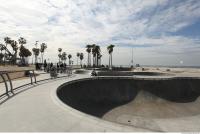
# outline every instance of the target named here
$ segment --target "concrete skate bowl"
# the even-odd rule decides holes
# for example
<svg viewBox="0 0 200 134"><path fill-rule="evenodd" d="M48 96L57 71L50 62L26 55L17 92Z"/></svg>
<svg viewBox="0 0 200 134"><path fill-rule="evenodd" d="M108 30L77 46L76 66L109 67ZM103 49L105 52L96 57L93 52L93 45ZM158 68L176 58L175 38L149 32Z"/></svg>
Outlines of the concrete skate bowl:
<svg viewBox="0 0 200 134"><path fill-rule="evenodd" d="M57 94L59 99L67 105L75 109L85 113L105 120L127 125L131 125L130 122L137 118L137 123L132 125L140 127L140 123L141 119L160 119L188 117L200 114L200 101L199 97L200 93L200 78L173 78L155 79L123 77L99 77L97 78L90 78L75 80L64 84L60 86L57 90ZM146 124L148 125L144 128L152 128L152 120L148 122L142 123L142 127ZM157 130L159 130L154 125L153 127Z"/></svg>
<svg viewBox="0 0 200 134"><path fill-rule="evenodd" d="M98 71L97 74L99 76L135 76L133 75L138 76L166 76L173 75L168 73L154 72L139 72L125 71Z"/></svg>

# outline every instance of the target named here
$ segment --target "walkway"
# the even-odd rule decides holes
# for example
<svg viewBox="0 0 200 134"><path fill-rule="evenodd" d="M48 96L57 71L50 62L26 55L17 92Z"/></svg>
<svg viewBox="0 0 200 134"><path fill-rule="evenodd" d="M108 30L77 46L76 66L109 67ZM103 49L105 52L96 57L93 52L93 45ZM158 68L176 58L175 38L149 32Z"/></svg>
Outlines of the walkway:
<svg viewBox="0 0 200 134"><path fill-rule="evenodd" d="M66 82L75 79L81 78L90 77L87 73L83 75L73 76L62 78L55 79L41 82L38 84L32 85L15 90L15 95L10 98L4 98L5 101L2 101L0 107L0 121L1 119L0 127L0 131L5 132L75 132L73 131L80 132L105 132L109 131L113 132L120 131L120 132L127 131L150 131L144 129L136 128L118 124L102 120L80 112L71 108L64 104L58 99L56 95L56 91L57 87ZM14 88L18 85L23 85L21 84L31 80L29 79L24 79L22 80L18 80L13 82ZM43 79L49 77L48 74L41 74L37 79ZM0 89L4 89L4 86L1 82Z"/></svg>

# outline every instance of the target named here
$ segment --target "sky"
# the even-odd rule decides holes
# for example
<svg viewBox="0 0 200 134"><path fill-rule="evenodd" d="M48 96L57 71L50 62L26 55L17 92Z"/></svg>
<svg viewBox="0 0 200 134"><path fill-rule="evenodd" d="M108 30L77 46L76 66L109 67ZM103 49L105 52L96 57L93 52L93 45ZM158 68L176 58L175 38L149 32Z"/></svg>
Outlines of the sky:
<svg viewBox="0 0 200 134"><path fill-rule="evenodd" d="M57 49L60 47L68 54L72 54L74 62L76 64L76 52L84 52L84 63L87 63L87 54L85 48L86 44L96 44L100 46L103 55L102 60L102 64L108 64L108 53L106 47L110 44L114 44L115 46L113 53L113 65L130 65L132 57L132 48L133 50L133 58L134 64L149 65L164 65L187 66L200 66L200 0L86 0L4 0L0 0L0 43L3 43L3 38L8 36L16 40L20 37L26 38L27 42L26 47L32 49L36 41L47 43L48 47L45 53L45 58L53 62L58 60L58 53Z"/></svg>

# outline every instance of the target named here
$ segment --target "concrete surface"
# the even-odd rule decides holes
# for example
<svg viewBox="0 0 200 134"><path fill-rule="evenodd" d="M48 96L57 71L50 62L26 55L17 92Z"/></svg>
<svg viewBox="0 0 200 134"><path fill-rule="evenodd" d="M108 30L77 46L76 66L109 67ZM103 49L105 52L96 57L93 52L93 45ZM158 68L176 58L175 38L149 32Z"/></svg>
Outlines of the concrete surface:
<svg viewBox="0 0 200 134"><path fill-rule="evenodd" d="M149 130L137 128L138 127L132 127L110 122L99 119L83 113L76 110L64 104L57 98L56 91L57 87L66 82L74 79L88 77L88 75L81 75L77 76L72 76L69 78L54 79L32 86L25 87L19 90L15 91L16 95L1 103L0 108L0 121L1 119L0 128L0 132L75 132L80 132L78 131L85 132L106 132L111 131L109 132L126 131L149 131Z"/></svg>
<svg viewBox="0 0 200 134"><path fill-rule="evenodd" d="M64 83L79 79L90 78L89 74L81 74L68 77L50 80L41 82L37 84L31 85L15 90L15 95L8 98L1 98L0 109L0 121L1 119L0 128L0 132L148 132L153 131L176 132L174 131L183 132L189 131L191 132L200 131L200 117L199 110L198 106L200 106L198 97L196 101L181 105L178 103L174 103L171 105L165 100L159 97L152 96L145 92L141 92L135 97L135 101L130 101L125 104L127 105L120 105L119 107L115 107L110 110L106 112L102 118L95 117L84 113L77 110L67 105L60 100L57 95L57 88ZM16 87L24 83L30 82L30 79L25 79L21 80L17 80L13 82L14 86ZM165 112L168 113L168 117L164 118L164 114L158 115L159 111L164 111L168 108L172 109ZM49 78L49 74L42 74L37 78L40 79ZM142 111L137 111L137 109L141 109L141 105L145 105L146 103L146 108ZM151 106L155 103L157 110L151 108ZM0 89L4 91L4 86L1 82ZM135 109L133 109L129 106L135 106ZM151 97L149 98L145 97L146 95ZM162 77L156 77L157 78L164 78ZM151 77L144 77L147 78L153 78ZM127 107L131 109L127 110ZM130 114L134 112L136 114ZM172 112L175 110L177 112Z"/></svg>

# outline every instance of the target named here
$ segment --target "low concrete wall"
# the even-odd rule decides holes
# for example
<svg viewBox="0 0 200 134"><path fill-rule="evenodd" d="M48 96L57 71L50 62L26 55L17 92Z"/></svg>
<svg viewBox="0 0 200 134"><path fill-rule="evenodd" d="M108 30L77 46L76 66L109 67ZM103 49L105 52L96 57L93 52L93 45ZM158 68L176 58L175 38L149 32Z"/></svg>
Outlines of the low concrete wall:
<svg viewBox="0 0 200 134"><path fill-rule="evenodd" d="M117 106L125 104L133 100L137 95L140 90L144 90L164 99L175 102L184 103L195 101L200 94L200 78L171 78L157 79L159 78L153 79L146 78L116 77L97 77L95 78L82 79L69 82L62 85L58 88L57 93L58 96L63 102L72 107L83 112L96 116L101 117L107 112Z"/></svg>
<svg viewBox="0 0 200 134"><path fill-rule="evenodd" d="M9 73L10 78L13 80L14 79L21 78L25 76L25 72L16 72L12 73ZM0 83L3 82L2 78L0 76ZM4 78L7 80L7 77Z"/></svg>
<svg viewBox="0 0 200 134"><path fill-rule="evenodd" d="M138 72L124 71L98 71L97 74L99 76L129 76L138 75L153 76L161 76L170 75L166 73L152 72Z"/></svg>
<svg viewBox="0 0 200 134"><path fill-rule="evenodd" d="M76 74L85 74L89 73L89 71L84 69L77 69L73 72Z"/></svg>
<svg viewBox="0 0 200 134"><path fill-rule="evenodd" d="M5 66L0 66L0 73L2 71L6 71L10 72L9 75L12 80L15 79L21 78L25 76L25 70L35 70L35 66L33 65L31 65L27 67L23 67L13 66L7 65ZM2 79L0 76L0 83L4 81ZM7 80L7 77L4 78Z"/></svg>

